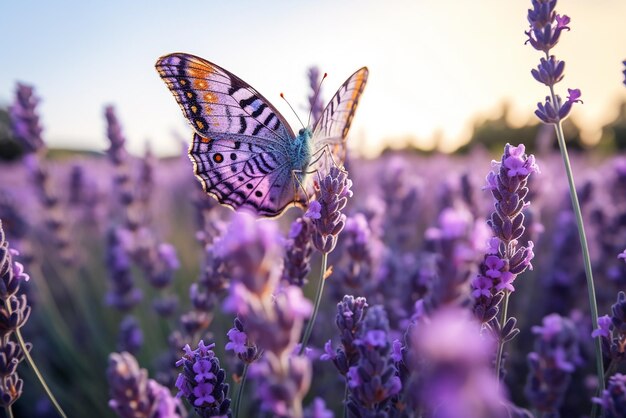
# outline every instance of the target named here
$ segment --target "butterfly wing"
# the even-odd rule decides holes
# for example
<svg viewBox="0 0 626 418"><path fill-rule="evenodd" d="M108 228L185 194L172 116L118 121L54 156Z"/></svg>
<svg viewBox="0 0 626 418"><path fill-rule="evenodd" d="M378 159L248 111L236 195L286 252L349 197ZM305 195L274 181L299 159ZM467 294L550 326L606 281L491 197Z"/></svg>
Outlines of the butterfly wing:
<svg viewBox="0 0 626 418"><path fill-rule="evenodd" d="M310 169L324 175L328 172L329 164L335 163L341 165L345 159L346 153L346 139L360 98L368 78L368 69L363 67L350 76L340 87L328 104L322 114L313 127L313 140L314 158ZM332 157L322 154L321 150L325 148L329 149Z"/></svg>
<svg viewBox="0 0 626 418"><path fill-rule="evenodd" d="M273 151L244 136L229 134L216 134L211 139L195 134L189 151L194 167L194 172L206 192L231 208L248 210L262 216L271 217L279 215L291 203L302 205L306 202L300 197L292 176L290 161L284 157L282 153Z"/></svg>
<svg viewBox="0 0 626 418"><path fill-rule="evenodd" d="M302 204L302 198L295 192L289 146L295 135L280 113L258 92L241 79L224 69L201 58L189 54L175 53L160 58L156 64L157 71L170 89L195 132L189 151L194 167L194 171L206 191L222 203L235 209L244 208L264 216L277 216L291 203Z"/></svg>
<svg viewBox="0 0 626 418"><path fill-rule="evenodd" d="M156 69L171 91L179 104L185 116L199 135L206 137L216 133L232 133L265 139L278 145L286 146L295 135L283 117L264 97L248 84L233 74L222 68L201 58L189 54L175 53L159 58L156 64Z"/></svg>

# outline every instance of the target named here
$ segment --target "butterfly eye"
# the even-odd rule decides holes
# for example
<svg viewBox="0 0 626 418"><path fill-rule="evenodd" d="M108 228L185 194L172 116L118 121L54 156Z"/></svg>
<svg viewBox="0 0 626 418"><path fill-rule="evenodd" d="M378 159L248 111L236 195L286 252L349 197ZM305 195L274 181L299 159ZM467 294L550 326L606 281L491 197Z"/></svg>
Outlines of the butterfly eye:
<svg viewBox="0 0 626 418"><path fill-rule="evenodd" d="M300 136L304 134L304 129L300 129L299 132L299 134Z"/></svg>

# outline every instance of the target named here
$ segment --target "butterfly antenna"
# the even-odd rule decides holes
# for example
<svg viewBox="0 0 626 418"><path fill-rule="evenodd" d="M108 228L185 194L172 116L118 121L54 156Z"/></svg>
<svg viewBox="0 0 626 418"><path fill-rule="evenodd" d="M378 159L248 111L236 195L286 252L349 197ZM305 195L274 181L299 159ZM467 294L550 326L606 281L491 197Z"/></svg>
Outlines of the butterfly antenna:
<svg viewBox="0 0 626 418"><path fill-rule="evenodd" d="M304 130L306 128L292 106L287 100L282 92L281 91L280 96L288 105L296 117L303 127Z"/></svg>
<svg viewBox="0 0 626 418"><path fill-rule="evenodd" d="M313 108L318 98L319 94L321 90L321 86L323 82L326 78L328 73L324 73L323 77L322 77L314 94L313 100L311 101L312 105L310 106L310 110L307 122L307 126L311 125L310 124Z"/></svg>

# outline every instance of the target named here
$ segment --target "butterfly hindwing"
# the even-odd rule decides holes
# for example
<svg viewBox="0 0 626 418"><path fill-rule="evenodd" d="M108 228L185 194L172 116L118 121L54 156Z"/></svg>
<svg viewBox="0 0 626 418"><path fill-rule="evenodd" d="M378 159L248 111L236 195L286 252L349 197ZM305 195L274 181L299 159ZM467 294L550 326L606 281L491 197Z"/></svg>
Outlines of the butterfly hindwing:
<svg viewBox="0 0 626 418"><path fill-rule="evenodd" d="M198 134L205 137L217 133L230 133L259 138L284 146L294 137L292 130L282 116L264 97L248 84L233 74L222 68L201 58L189 54L175 53L160 58L156 64L157 70L178 102L185 116Z"/></svg>
<svg viewBox="0 0 626 418"><path fill-rule="evenodd" d="M328 104L315 124L313 130L313 146L316 157L313 161L311 171L316 171L323 175L327 173L329 164L333 163L341 165L345 159L346 153L346 139L361 95L366 84L369 72L367 68L363 67L350 76L340 87ZM321 154L321 149L329 149L331 156Z"/></svg>
<svg viewBox="0 0 626 418"><path fill-rule="evenodd" d="M245 136L219 135L212 138L202 137L196 133L188 153L194 164L194 172L202 184L205 191L218 199L221 203L237 209L246 209L263 216L273 217L278 215L296 199L300 205L304 203L297 195L289 161L281 152L272 150L255 143Z"/></svg>

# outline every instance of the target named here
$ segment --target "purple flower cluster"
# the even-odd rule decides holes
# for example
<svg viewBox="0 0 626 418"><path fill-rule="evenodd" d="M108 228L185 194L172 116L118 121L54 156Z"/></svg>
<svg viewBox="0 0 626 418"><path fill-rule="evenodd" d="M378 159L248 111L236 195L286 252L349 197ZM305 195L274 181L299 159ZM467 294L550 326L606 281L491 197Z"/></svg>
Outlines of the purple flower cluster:
<svg viewBox="0 0 626 418"><path fill-rule="evenodd" d="M446 207L440 213L438 219L438 226L429 228L426 232L426 242L428 251L432 253L434 260L434 276L428 281L429 291L425 299L425 306L429 311L442 306L455 305L460 306L467 305L470 299L468 283L475 272L475 267L483 253L483 248L476 248L481 246L476 244L487 239L488 229L483 221L477 222L469 210L461 205L455 207Z"/></svg>
<svg viewBox="0 0 626 418"><path fill-rule="evenodd" d="M24 360L25 354L16 340L16 334L19 330L28 321L31 311L26 295L22 293L20 287L22 283L29 280L29 276L25 273L22 265L12 259L18 253L10 248L5 238L1 220L0 221L0 353L0 406L9 407L22 395L23 383L17 373L17 368L20 362ZM30 351L31 345L27 343L26 348Z"/></svg>
<svg viewBox="0 0 626 418"><path fill-rule="evenodd" d="M579 89L568 89L568 97L564 103L559 95L554 94L554 86L563 79L565 61L558 60L554 55L550 55L550 51L558 42L562 32L570 29L568 25L571 19L567 16L557 14L555 10L557 0L532 0L533 8L528 10L528 20L531 28L525 33L528 37L527 42L535 49L545 53L545 58L541 58L537 69L533 69L531 73L537 81L551 88L551 96L547 96L545 102L537 104L536 116L546 124L557 124L568 116L574 103L580 102L581 93Z"/></svg>
<svg viewBox="0 0 626 418"><path fill-rule="evenodd" d="M256 345L250 342L244 328L242 321L236 317L234 321L234 327L229 330L227 334L229 341L225 346L225 350L232 350L242 362L248 364L252 363L260 358L261 352Z"/></svg>
<svg viewBox="0 0 626 418"><path fill-rule="evenodd" d="M355 342L363 325L363 320L367 312L368 306L366 299L362 297L356 297L349 295L345 295L342 301L337 304L337 314L335 318L335 323L339 331L341 345L334 351L331 340L328 340L324 347L325 353L321 357L322 360L332 360L339 373L343 376L347 376L348 372L351 367L355 366L359 358L359 351Z"/></svg>
<svg viewBox="0 0 626 418"><path fill-rule="evenodd" d="M162 386L152 379L148 379L146 370L140 368L136 359L129 353L124 352L120 353L111 353L109 357L109 364L107 372L107 379L109 384L110 394L109 406L114 410L119 417L124 418L181 418L186 416L180 401L172 396L168 388Z"/></svg>
<svg viewBox="0 0 626 418"><path fill-rule="evenodd" d="M528 190L527 183L530 175L538 171L533 155L526 156L524 144L514 147L507 144L500 162L492 162L493 169L487 176L487 188L496 200L495 209L487 222L495 234L489 241L488 250L480 266L479 273L471 282L473 296L475 300L474 312L479 320L484 323L492 321L498 313L498 305L502 298L502 292L511 292L515 290L513 283L516 277L528 268L532 268L531 261L534 256L532 240L525 246L520 246L518 241L525 231L523 211L529 203L525 201Z"/></svg>
<svg viewBox="0 0 626 418"><path fill-rule="evenodd" d="M309 88L311 92L308 97L311 116L313 121L317 121L321 116L324 109L324 104L321 93L321 74L319 68L315 66L308 69Z"/></svg>
<svg viewBox="0 0 626 418"><path fill-rule="evenodd" d="M143 292L135 286L131 269L132 267L132 261L125 242L127 235L126 229L116 228L109 231L107 239L106 256L106 264L108 268L110 285L111 286L105 298L107 304L114 307L119 310L125 312L132 310L136 305L140 303L143 297Z"/></svg>
<svg viewBox="0 0 626 418"><path fill-rule="evenodd" d="M558 412L570 382L572 374L581 360L579 353L576 328L572 321L557 314L551 314L544 318L541 326L532 326L532 331L536 336L534 348L535 351L528 354L529 373L525 390L526 395L534 409L546 416L559 418Z"/></svg>
<svg viewBox="0 0 626 418"><path fill-rule="evenodd" d="M225 372L220 366L219 360L212 350L216 344L205 345L201 339L196 350L192 350L187 344L184 348L184 356L176 363L177 367L184 367L175 384L179 391L177 396L186 398L201 418L230 418L231 414L230 407L231 401L228 397L229 386L225 382Z"/></svg>
<svg viewBox="0 0 626 418"><path fill-rule="evenodd" d="M468 312L457 307L449 307L437 311L431 318L423 318L411 329L409 337L414 356L409 367L417 371L418 383L410 386L411 394L420 405L426 416L435 416L441 418L496 418L510 416L505 409L506 401L501 387L493 374L490 364L493 341L480 335L480 324L468 315Z"/></svg>
<svg viewBox="0 0 626 418"><path fill-rule="evenodd" d="M282 239L274 223L256 220L248 215L239 213L234 215L229 228L216 245L232 280L223 307L225 311L235 313L245 328L247 346L256 346L263 351L263 358L251 366L250 375L257 383L257 392L261 402L261 408L279 416L302 417L302 399L308 390L311 378L311 364L308 358L293 354L302 331L304 320L311 315L312 307L298 286L290 285L280 286L281 264L284 257L280 243Z"/></svg>
<svg viewBox="0 0 626 418"><path fill-rule="evenodd" d="M600 398L593 398L594 402L602 406L604 414L604 418L620 418L626 416L626 375L618 373L609 378L607 389L603 391Z"/></svg>
<svg viewBox="0 0 626 418"><path fill-rule="evenodd" d="M348 416L356 418L375 417L396 408L392 403L392 398L400 393L402 386L398 373L391 355L392 346L389 340L389 326L386 312L382 306L378 305L369 308L354 342L358 353L358 358L355 364L350 366L346 375L350 393L347 404Z"/></svg>
<svg viewBox="0 0 626 418"><path fill-rule="evenodd" d="M40 100L34 94L34 87L18 82L15 101L9 109L12 123L13 134L24 148L27 153L37 152L45 148L45 145L41 135L43 130L40 125L39 118L36 108Z"/></svg>
<svg viewBox="0 0 626 418"><path fill-rule="evenodd" d="M618 294L616 303L611 306L611 316L607 315L598 318L599 328L593 331L592 338L601 337L603 352L604 357L610 361L610 370L614 370L618 365L626 361L626 294L622 290Z"/></svg>
<svg viewBox="0 0 626 418"><path fill-rule="evenodd" d="M315 183L316 196L317 200L311 201L305 216L311 219L314 228L313 241L315 247L322 253L330 253L336 246L338 234L343 230L346 221L346 217L342 212L347 203L347 199L353 195L350 189L352 185L352 181L347 177L347 173L332 165L327 176Z"/></svg>
<svg viewBox="0 0 626 418"><path fill-rule="evenodd" d="M305 285L307 281L307 277L311 270L310 260L313 249L311 243L313 229L309 218L297 218L292 224L289 233L287 242L285 244L285 254L284 267L281 279L287 283L301 287Z"/></svg>
<svg viewBox="0 0 626 418"><path fill-rule="evenodd" d="M376 236L372 233L366 216L362 213L357 213L346 219L345 227L342 240L342 260L335 265L336 269L333 278L334 292L338 300L343 295L351 293L363 295L369 295L374 289L376 285L376 273L385 249Z"/></svg>
<svg viewBox="0 0 626 418"><path fill-rule="evenodd" d="M39 99L35 96L33 87L18 83L15 100L10 110L12 120L13 134L20 142L26 151L25 164L31 176L32 182L36 187L41 205L45 210L45 224L50 233L61 259L67 263L73 262L74 255L71 246L71 241L66 218L64 214L66 209L62 203L56 186L50 174L50 170L44 159L46 147L42 137L37 106Z"/></svg>

